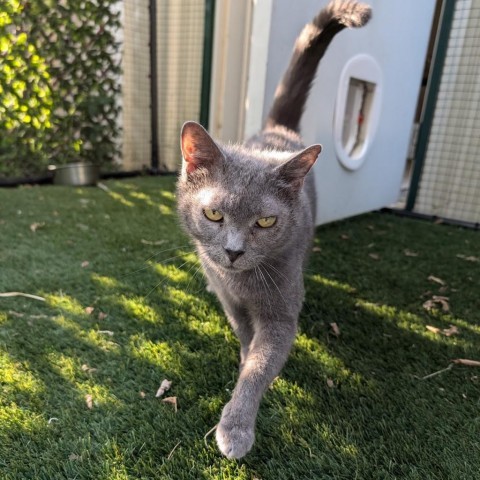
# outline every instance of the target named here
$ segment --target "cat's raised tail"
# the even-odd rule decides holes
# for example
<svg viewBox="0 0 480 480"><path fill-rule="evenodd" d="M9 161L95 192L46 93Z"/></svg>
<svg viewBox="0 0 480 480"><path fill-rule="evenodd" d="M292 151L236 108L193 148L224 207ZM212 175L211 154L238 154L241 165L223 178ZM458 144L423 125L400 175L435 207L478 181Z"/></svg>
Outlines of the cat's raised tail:
<svg viewBox="0 0 480 480"><path fill-rule="evenodd" d="M371 17L371 8L367 5L348 0L348 1L333 0L310 22L304 28L296 40L292 57L289 66L276 90L273 104L266 121L266 129L280 125L297 132L299 131L299 124L317 67L327 48L336 34L345 28L352 27L356 28L364 26Z"/></svg>

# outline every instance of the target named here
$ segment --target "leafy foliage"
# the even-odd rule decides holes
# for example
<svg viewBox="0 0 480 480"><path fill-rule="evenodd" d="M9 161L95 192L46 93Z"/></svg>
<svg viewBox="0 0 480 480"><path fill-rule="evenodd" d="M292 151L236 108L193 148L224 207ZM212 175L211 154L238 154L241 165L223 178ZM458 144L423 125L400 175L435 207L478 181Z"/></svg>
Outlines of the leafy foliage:
<svg viewBox="0 0 480 480"><path fill-rule="evenodd" d="M44 171L49 163L61 164L80 160L94 162L105 167L113 165L118 149L119 127L117 121L120 108L118 103L119 85L119 45L115 40L115 32L120 27L118 0L1 0L0 23L0 176L37 174Z"/></svg>

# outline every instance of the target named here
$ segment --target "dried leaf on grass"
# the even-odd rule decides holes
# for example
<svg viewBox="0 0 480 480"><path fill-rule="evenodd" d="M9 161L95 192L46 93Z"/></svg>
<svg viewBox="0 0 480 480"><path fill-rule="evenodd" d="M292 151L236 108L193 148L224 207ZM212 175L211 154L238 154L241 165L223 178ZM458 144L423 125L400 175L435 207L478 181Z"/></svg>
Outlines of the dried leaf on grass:
<svg viewBox="0 0 480 480"><path fill-rule="evenodd" d="M109 315L103 312L99 312L98 316L98 320L103 320Z"/></svg>
<svg viewBox="0 0 480 480"><path fill-rule="evenodd" d="M426 325L426 329L431 332L437 334L442 334L445 336L449 337L454 335L458 335L460 333L458 328L454 325L450 325L450 327L442 330L442 329L430 325Z"/></svg>
<svg viewBox="0 0 480 480"><path fill-rule="evenodd" d="M451 326L447 329L443 329L442 332L445 336L450 337L448 336L458 335L459 333L459 331L457 327L453 325L449 325Z"/></svg>
<svg viewBox="0 0 480 480"><path fill-rule="evenodd" d="M87 365L89 364L84 364L81 366L81 370L90 374L96 372L97 370L96 368L92 368Z"/></svg>
<svg viewBox="0 0 480 480"><path fill-rule="evenodd" d="M94 309L95 308L91 306L87 306L89 307L86 307L84 311L89 315L93 313Z"/></svg>
<svg viewBox="0 0 480 480"><path fill-rule="evenodd" d="M78 455L74 453L71 453L68 458L71 461L76 461L81 460L81 456Z"/></svg>
<svg viewBox="0 0 480 480"><path fill-rule="evenodd" d="M321 252L321 248L317 246L316 246L314 247L313 247L312 251L315 252Z"/></svg>
<svg viewBox="0 0 480 480"><path fill-rule="evenodd" d="M328 378L327 377L327 382L326 382L328 387L330 388L334 388L335 385L332 379Z"/></svg>
<svg viewBox="0 0 480 480"><path fill-rule="evenodd" d="M162 398L162 402L171 404L174 406L174 410L176 414L177 412L177 397L167 397L163 399Z"/></svg>
<svg viewBox="0 0 480 480"><path fill-rule="evenodd" d="M380 259L380 255L375 253L369 253L369 257L375 260L379 260Z"/></svg>
<svg viewBox="0 0 480 480"><path fill-rule="evenodd" d="M89 266L89 261L86 260L82 262L81 265L82 268L85 268Z"/></svg>
<svg viewBox="0 0 480 480"><path fill-rule="evenodd" d="M343 240L348 240L350 239L349 235L345 234L341 234L340 237Z"/></svg>
<svg viewBox="0 0 480 480"><path fill-rule="evenodd" d="M140 398L145 399L146 397L146 393L144 391L140 391L139 394Z"/></svg>
<svg viewBox="0 0 480 480"><path fill-rule="evenodd" d="M420 255L416 252L412 251L408 249L405 249L404 251L404 255L410 257L416 257Z"/></svg>
<svg viewBox="0 0 480 480"><path fill-rule="evenodd" d="M440 285L445 286L446 284L442 279L433 275L430 275L428 278L428 280L436 283Z"/></svg>
<svg viewBox="0 0 480 480"><path fill-rule="evenodd" d="M91 394L87 394L85 397L86 405L88 409L92 409L93 407L93 398Z"/></svg>
<svg viewBox="0 0 480 480"><path fill-rule="evenodd" d="M480 258L478 257L472 256L468 256L461 254L457 254L456 257L462 259L466 261L473 262L480 262Z"/></svg>
<svg viewBox="0 0 480 480"><path fill-rule="evenodd" d="M480 367L480 361L468 359L456 359L452 360L452 363L466 366L479 367Z"/></svg>
<svg viewBox="0 0 480 480"><path fill-rule="evenodd" d="M339 337L341 333L337 323L336 322L332 322L328 325L330 325L332 332L336 337Z"/></svg>
<svg viewBox="0 0 480 480"><path fill-rule="evenodd" d="M450 309L449 304L449 299L448 297L433 295L432 298L423 303L423 307L427 310L429 311L434 309L440 306L444 312L449 312Z"/></svg>
<svg viewBox="0 0 480 480"><path fill-rule="evenodd" d="M30 225L30 230L34 233L39 229L45 226L45 222L35 222Z"/></svg>
<svg viewBox="0 0 480 480"><path fill-rule="evenodd" d="M160 387L159 388L156 393L156 398L158 398L164 395L165 392L169 390L172 384L172 382L166 379L164 379L161 383Z"/></svg>
<svg viewBox="0 0 480 480"><path fill-rule="evenodd" d="M25 316L23 315L25 314L21 313L15 311L9 310L8 313L10 315L14 317L20 318Z"/></svg>

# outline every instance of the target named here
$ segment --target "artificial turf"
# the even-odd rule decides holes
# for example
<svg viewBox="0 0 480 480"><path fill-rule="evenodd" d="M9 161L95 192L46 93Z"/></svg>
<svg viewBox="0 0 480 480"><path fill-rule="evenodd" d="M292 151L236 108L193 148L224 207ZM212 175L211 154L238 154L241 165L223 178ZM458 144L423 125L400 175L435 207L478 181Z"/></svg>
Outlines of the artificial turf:
<svg viewBox="0 0 480 480"><path fill-rule="evenodd" d="M238 366L238 345L215 298L206 292L198 261L175 219L174 177L105 181L106 188L34 187L0 191L0 293L15 291L43 296L46 302L24 297L0 298L0 479L6 479L326 479L469 479L480 479L480 368L457 365L428 379L423 377L448 367L453 358L480 360L480 238L478 232L381 214L371 214L318 228L309 267L305 274L307 295L295 345L287 364L265 396L258 417L255 448L241 462L224 459L218 451L213 436L203 437L216 423L234 385ZM163 378L173 382L165 396L176 397L178 409L154 396ZM436 294L438 300L429 311L422 305ZM442 332L453 324L459 330L449 337Z"/></svg>

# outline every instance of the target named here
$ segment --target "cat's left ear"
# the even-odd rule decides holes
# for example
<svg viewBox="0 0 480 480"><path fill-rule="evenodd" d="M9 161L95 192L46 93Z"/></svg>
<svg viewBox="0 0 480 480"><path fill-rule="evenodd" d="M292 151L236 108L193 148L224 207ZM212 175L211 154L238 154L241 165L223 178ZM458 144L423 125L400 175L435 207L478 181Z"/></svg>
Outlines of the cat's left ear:
<svg viewBox="0 0 480 480"><path fill-rule="evenodd" d="M220 162L224 157L221 151L205 129L199 124L190 120L183 125L181 133L181 148L184 161L184 170L188 175L200 168L211 169L214 164Z"/></svg>
<svg viewBox="0 0 480 480"><path fill-rule="evenodd" d="M305 177L315 162L322 149L322 146L318 144L314 144L294 156L286 162L278 167L278 171L281 178L295 189L298 190L302 187Z"/></svg>

